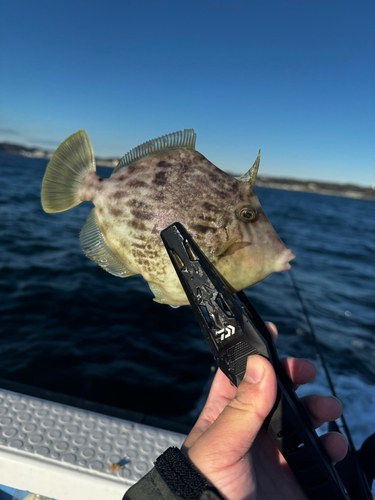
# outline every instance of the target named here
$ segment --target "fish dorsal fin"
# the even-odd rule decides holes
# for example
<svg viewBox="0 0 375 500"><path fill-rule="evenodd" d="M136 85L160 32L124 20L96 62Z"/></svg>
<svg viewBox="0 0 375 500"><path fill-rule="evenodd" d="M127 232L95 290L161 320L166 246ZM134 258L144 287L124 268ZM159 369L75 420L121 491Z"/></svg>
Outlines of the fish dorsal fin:
<svg viewBox="0 0 375 500"><path fill-rule="evenodd" d="M185 129L184 131L180 131L159 137L159 138L148 141L138 146L125 154L113 171L112 175L127 167L133 163L150 155L175 149L183 148L195 150L196 134L193 129Z"/></svg>
<svg viewBox="0 0 375 500"><path fill-rule="evenodd" d="M132 276L134 273L130 272L112 253L107 246L105 242L104 237L96 223L95 216L95 208L90 211L80 233L79 238L81 246L86 256L95 262L105 270L111 274L120 277Z"/></svg>

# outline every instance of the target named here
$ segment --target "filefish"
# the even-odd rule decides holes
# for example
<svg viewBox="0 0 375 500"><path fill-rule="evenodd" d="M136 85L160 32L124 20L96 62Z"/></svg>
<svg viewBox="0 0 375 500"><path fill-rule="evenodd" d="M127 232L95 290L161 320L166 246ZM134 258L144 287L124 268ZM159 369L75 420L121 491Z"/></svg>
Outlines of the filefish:
<svg viewBox="0 0 375 500"><path fill-rule="evenodd" d="M229 286L234 293L260 281L272 273L290 269L289 261L296 256L282 243L263 211L253 188L260 163L260 151L252 167L243 175L234 177L219 169L195 149L196 135L191 128L148 141L133 149L123 157L108 179L102 179L96 173L95 158L90 141L85 131L81 130L68 137L57 149L47 166L42 185L41 198L43 209L49 213L65 211L84 201L91 201L95 206L89 213L80 233L79 240L84 253L109 273L123 278L140 273L148 283L156 302L176 306L189 303L160 237L160 231L177 221L182 224Z"/></svg>

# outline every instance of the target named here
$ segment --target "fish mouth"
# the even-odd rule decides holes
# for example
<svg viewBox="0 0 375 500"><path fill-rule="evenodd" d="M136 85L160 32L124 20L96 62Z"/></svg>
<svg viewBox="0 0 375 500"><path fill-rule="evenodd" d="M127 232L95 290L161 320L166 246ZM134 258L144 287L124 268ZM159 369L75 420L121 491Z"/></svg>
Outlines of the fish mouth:
<svg viewBox="0 0 375 500"><path fill-rule="evenodd" d="M282 255L282 259L280 259L280 267L279 272L287 271L291 269L291 265L290 265L289 261L293 260L296 256L295 255L288 247Z"/></svg>
<svg viewBox="0 0 375 500"><path fill-rule="evenodd" d="M291 265L288 261L288 263L285 263L285 264L281 270L279 271L282 272L287 271L291 269Z"/></svg>

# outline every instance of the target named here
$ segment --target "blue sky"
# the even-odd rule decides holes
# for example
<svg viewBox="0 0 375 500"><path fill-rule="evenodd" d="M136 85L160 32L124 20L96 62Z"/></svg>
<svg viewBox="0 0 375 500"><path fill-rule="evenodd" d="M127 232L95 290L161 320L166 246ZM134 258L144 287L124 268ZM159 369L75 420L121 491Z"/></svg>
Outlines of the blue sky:
<svg viewBox="0 0 375 500"><path fill-rule="evenodd" d="M277 0L187 1L169 0L151 1L13 0L2 3L0 25L0 140L53 149L70 134L81 128L87 130L97 156L120 156L144 141L185 128L194 128L197 133L197 149L220 168L242 174L255 160L258 149L262 149L261 174L268 175L375 185L375 4L373 0Z"/></svg>

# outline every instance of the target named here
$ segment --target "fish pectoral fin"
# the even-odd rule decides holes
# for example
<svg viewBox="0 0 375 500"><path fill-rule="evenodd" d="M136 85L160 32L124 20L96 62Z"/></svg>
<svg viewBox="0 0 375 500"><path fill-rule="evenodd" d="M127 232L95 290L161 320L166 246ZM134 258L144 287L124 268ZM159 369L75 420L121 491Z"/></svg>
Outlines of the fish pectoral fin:
<svg viewBox="0 0 375 500"><path fill-rule="evenodd" d="M215 257L218 257L227 251L229 247L240 240L240 236L238 235L236 236L231 238L225 242L218 246L214 253Z"/></svg>
<svg viewBox="0 0 375 500"><path fill-rule="evenodd" d="M109 273L119 277L127 277L135 274L127 269L112 253L109 249L95 219L95 207L89 213L83 226L79 236L79 240L82 248L86 256L95 262Z"/></svg>

